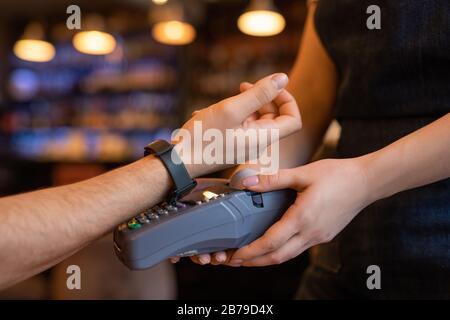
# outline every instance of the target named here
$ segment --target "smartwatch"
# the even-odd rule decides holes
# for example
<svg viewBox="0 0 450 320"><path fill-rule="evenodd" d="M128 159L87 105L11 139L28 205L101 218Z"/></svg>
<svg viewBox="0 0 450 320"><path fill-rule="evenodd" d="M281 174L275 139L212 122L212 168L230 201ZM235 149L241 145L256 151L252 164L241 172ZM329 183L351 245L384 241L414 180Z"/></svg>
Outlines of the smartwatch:
<svg viewBox="0 0 450 320"><path fill-rule="evenodd" d="M175 150L172 150L175 146L164 140L156 140L145 147L144 156L153 155L159 158L168 171L173 181L174 187L169 197L168 202L172 204L195 188L197 182L191 178L180 158Z"/></svg>

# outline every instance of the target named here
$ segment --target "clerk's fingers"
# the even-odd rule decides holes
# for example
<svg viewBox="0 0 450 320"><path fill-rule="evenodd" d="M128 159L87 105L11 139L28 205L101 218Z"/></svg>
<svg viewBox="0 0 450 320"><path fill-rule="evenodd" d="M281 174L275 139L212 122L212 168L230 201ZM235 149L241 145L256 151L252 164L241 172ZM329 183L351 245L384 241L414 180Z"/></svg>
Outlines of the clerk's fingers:
<svg viewBox="0 0 450 320"><path fill-rule="evenodd" d="M299 209L298 201L296 200L289 208L279 221L273 225L265 232L263 236L236 251L230 262L232 264L241 264L245 261L248 261L276 250L283 246L289 239L298 233L299 227L297 221L297 217Z"/></svg>
<svg viewBox="0 0 450 320"><path fill-rule="evenodd" d="M243 262L241 266L255 267L262 266L275 265L283 263L296 257L312 246L312 241L305 241L305 237L299 234L296 234L286 243L278 249L271 252Z"/></svg>
<svg viewBox="0 0 450 320"><path fill-rule="evenodd" d="M200 255L191 256L190 258L193 262L197 264L204 265L209 264L211 261L211 255L209 254L198 254Z"/></svg>
<svg viewBox="0 0 450 320"><path fill-rule="evenodd" d="M264 78L255 83L251 88L237 95L226 99L217 104L217 106L221 107L231 116L240 118L240 122L244 121L249 116L260 109L260 108L274 100L281 90L287 85L288 81L287 75L283 73L277 73L272 75L271 75Z"/></svg>
<svg viewBox="0 0 450 320"><path fill-rule="evenodd" d="M179 262L180 259L181 258L176 256L174 257L169 258L169 259L171 263L175 263Z"/></svg>
<svg viewBox="0 0 450 320"><path fill-rule="evenodd" d="M232 249L230 250L222 251L212 254L212 258L211 263L213 265L217 265L228 264L232 256L236 250Z"/></svg>
<svg viewBox="0 0 450 320"><path fill-rule="evenodd" d="M222 251L220 251L212 254L211 263L213 265L219 265L226 262L227 260L227 256L226 252Z"/></svg>
<svg viewBox="0 0 450 320"><path fill-rule="evenodd" d="M212 265L216 265L225 264L229 261L235 250L228 250L226 251L221 251L210 254L203 254L192 256L190 258L193 262L198 264L203 265L211 263Z"/></svg>

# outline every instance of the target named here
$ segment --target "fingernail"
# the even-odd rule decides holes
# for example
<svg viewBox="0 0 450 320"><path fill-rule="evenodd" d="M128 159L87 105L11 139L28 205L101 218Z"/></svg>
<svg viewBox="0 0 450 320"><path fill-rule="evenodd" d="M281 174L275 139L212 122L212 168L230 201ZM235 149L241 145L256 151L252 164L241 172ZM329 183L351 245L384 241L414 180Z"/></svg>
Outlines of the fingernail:
<svg viewBox="0 0 450 320"><path fill-rule="evenodd" d="M241 265L239 264L233 264L229 263L228 266L233 267L241 267Z"/></svg>
<svg viewBox="0 0 450 320"><path fill-rule="evenodd" d="M234 259L230 261L231 266L232 265L236 265L237 266L239 265L244 261L240 259Z"/></svg>
<svg viewBox="0 0 450 320"><path fill-rule="evenodd" d="M215 256L216 261L221 263L226 261L226 254L221 252L220 253L216 253Z"/></svg>
<svg viewBox="0 0 450 320"><path fill-rule="evenodd" d="M205 256L200 256L199 258L199 262L202 264L208 264L210 261L209 257Z"/></svg>
<svg viewBox="0 0 450 320"><path fill-rule="evenodd" d="M242 185L245 187L249 187L257 185L259 183L259 179L258 176L251 176L242 180Z"/></svg>
<svg viewBox="0 0 450 320"><path fill-rule="evenodd" d="M278 73L271 77L271 79L275 85L278 90L282 89L287 85L288 81L288 77L286 74L282 73Z"/></svg>

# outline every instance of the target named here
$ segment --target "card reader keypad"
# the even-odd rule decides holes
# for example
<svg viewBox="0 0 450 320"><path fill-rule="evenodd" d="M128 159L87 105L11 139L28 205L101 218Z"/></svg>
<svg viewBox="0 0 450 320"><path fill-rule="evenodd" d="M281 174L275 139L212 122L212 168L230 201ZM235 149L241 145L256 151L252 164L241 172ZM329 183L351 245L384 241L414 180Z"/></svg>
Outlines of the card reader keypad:
<svg viewBox="0 0 450 320"><path fill-rule="evenodd" d="M202 201L183 201L185 202L178 201L174 204L163 203L155 206L140 214L131 219L125 224L128 229L135 230L141 228L143 225L150 224L163 218L170 215L182 213L183 210L189 207L196 206L216 200L216 199L225 197L225 193L222 193L209 199L205 199ZM126 229L125 227L121 229Z"/></svg>

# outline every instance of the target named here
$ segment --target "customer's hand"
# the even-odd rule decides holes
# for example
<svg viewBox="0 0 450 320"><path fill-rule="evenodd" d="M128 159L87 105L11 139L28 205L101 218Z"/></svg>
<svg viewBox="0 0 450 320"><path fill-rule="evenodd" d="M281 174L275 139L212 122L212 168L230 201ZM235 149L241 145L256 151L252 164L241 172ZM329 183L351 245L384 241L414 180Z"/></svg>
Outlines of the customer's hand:
<svg viewBox="0 0 450 320"><path fill-rule="evenodd" d="M228 98L199 111L194 112L193 117L183 125L182 129L175 138L176 147L192 176L199 176L222 169L237 163L235 148L226 148L236 142L226 138L226 129L242 129L241 135L251 129L278 129L280 139L300 129L301 125L301 119L299 109L293 96L284 89L288 82L288 77L282 73L277 73L264 78L253 85L247 83L241 84L241 94ZM208 129L214 129L224 137L223 145L222 163L209 163L202 158L204 151L204 145L212 141L200 141L201 155L195 148L193 141L196 124L198 129L200 123L203 133ZM253 155L252 150L258 149L259 140L246 139L242 148L245 148L245 155ZM200 163L193 164L195 156L201 158ZM191 137L190 141L183 135L187 133ZM234 152L230 157L229 151Z"/></svg>
<svg viewBox="0 0 450 320"><path fill-rule="evenodd" d="M245 178L242 184L249 190L260 192L288 188L296 189L298 193L296 201L284 214L281 219L268 229L262 237L236 251L221 252L210 255L204 254L192 257L193 261L200 264L224 264L232 266L264 266L282 263L297 256L312 246L330 241L365 207L372 202L365 176L365 166L360 158L338 160L332 159L318 161L298 168L281 170L276 175L262 175Z"/></svg>

